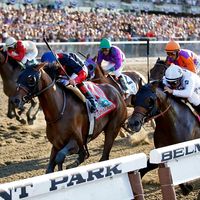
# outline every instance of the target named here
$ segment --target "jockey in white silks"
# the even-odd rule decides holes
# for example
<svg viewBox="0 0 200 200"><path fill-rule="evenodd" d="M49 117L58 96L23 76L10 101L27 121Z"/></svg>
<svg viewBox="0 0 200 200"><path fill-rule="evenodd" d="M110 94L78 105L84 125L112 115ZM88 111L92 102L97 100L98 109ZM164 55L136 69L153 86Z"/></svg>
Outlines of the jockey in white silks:
<svg viewBox="0 0 200 200"><path fill-rule="evenodd" d="M186 69L184 69L175 64L171 64L167 69L163 78L163 82L165 85L164 89L166 92L175 96L187 99L195 108L199 113L200 111L200 77L196 74Z"/></svg>
<svg viewBox="0 0 200 200"><path fill-rule="evenodd" d="M36 58L38 54L38 50L35 43L31 41L24 41L18 40L18 41L14 38L13 37L9 37L5 42L5 45L4 50L7 50L9 56L16 60L16 61L20 62L24 65L27 65L36 64Z"/></svg>

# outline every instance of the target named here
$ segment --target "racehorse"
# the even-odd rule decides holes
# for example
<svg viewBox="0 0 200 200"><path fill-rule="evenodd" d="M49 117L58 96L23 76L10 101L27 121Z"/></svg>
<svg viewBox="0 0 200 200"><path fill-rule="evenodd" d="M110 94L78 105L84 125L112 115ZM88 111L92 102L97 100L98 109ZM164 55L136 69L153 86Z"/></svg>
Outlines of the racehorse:
<svg viewBox="0 0 200 200"><path fill-rule="evenodd" d="M0 50L0 73L3 83L3 89L4 93L8 96L8 108L7 117L12 118L17 117L15 118L23 124L27 123L26 122L26 120L21 117L16 111L11 100L12 95L13 96L16 89L16 84L17 78L19 75L22 69L21 65L16 61L10 57L8 56L7 52L3 52L1 47ZM31 104L29 108L26 113L27 119L28 124L33 124L33 122L36 118L36 116L39 110L39 106L38 109L33 115L31 115L32 111L32 110L37 104L38 103L33 100L31 100Z"/></svg>
<svg viewBox="0 0 200 200"><path fill-rule="evenodd" d="M166 61L159 59L161 58L158 58L154 66L150 71L150 80L160 80L162 79L164 75L166 70L168 67L165 62Z"/></svg>
<svg viewBox="0 0 200 200"><path fill-rule="evenodd" d="M190 140L200 138L200 128L199 123L197 119L188 106L179 99L168 95L163 91L163 85L159 82L156 81L145 85L140 89L136 95L135 106L134 111L132 115L128 121L128 125L132 130L137 132L140 131L142 125L150 119L154 118L156 125L154 136L154 144L156 148L158 148ZM140 172L142 176L149 171L158 167L158 165L154 164L150 164L148 161L148 167ZM180 184L183 194L188 194L192 188L188 185Z"/></svg>
<svg viewBox="0 0 200 200"><path fill-rule="evenodd" d="M73 166L77 166L90 156L87 147L87 143L91 140L95 139L103 130L105 134L104 146L102 155L100 161L107 160L109 159L109 155L114 141L119 131L127 116L126 105L118 91L112 86L108 84L99 84L98 86L115 106L115 109L111 110L110 112L95 120L93 133L89 139L88 134L90 123L88 119L88 112L85 103L82 102L79 97L75 95L72 91L65 88L64 90L56 85L54 77L44 71L44 64L42 63L35 67L25 69L18 78L18 87L15 96L13 100L17 108L22 108L25 103L34 96L38 96L46 121L46 132L48 140L52 143L52 146L49 164L48 163L47 173L53 172L57 164L58 166L58 170L62 170L62 166L66 155L77 153L78 157Z"/></svg>
<svg viewBox="0 0 200 200"><path fill-rule="evenodd" d="M130 91L130 95L127 97L124 96L123 91L119 82L115 79L113 75L105 73L101 66L96 65L96 55L94 58L90 58L90 55L85 56L81 53L79 52L82 56L86 58L86 66L88 67L89 75L91 78L92 76L91 81L97 83L106 83L110 84L116 88L120 93L123 97L127 106L128 107L132 107L134 106L135 96L137 92L147 81L145 77L143 75L136 71L127 72L123 72L124 75L126 75L125 78L129 87ZM146 139L147 136L141 137L131 136L131 132L128 128L127 130L125 124L121 127L127 132L121 131L119 136L128 138L128 140L131 144L134 143L138 143ZM153 120L151 121L151 125L154 129L155 125L155 124Z"/></svg>

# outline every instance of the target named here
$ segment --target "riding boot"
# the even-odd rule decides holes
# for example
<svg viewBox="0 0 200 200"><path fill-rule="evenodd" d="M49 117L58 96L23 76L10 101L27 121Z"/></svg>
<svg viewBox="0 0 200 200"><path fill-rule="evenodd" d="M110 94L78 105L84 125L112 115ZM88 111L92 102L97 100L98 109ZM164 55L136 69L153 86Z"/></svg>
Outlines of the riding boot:
<svg viewBox="0 0 200 200"><path fill-rule="evenodd" d="M121 76L123 75L119 76L119 81L123 90L125 94L129 94L130 93L126 84L126 81L125 81L123 76Z"/></svg>
<svg viewBox="0 0 200 200"><path fill-rule="evenodd" d="M89 100L90 104L90 110L92 113L96 111L97 107L97 103L96 103L95 99L91 93L83 83L79 84L77 86L84 95L86 98L87 99Z"/></svg>

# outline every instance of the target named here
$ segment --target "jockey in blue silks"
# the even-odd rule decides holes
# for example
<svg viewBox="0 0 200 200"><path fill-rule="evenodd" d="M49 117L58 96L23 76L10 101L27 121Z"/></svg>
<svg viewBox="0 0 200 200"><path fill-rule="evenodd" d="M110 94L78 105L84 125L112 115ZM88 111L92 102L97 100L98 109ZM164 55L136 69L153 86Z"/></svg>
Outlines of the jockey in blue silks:
<svg viewBox="0 0 200 200"><path fill-rule="evenodd" d="M60 67L57 68L59 76L58 82L65 86L69 84L74 85L72 86L77 86L79 89L89 101L91 105L90 110L92 111L90 112L95 112L97 108L96 102L95 99L91 93L88 89L84 84L83 81L85 81L87 77L88 74L87 69L84 64L79 57L72 53L69 54L65 53L60 53L56 54L58 60L64 69L64 70ZM52 52L46 52L42 55L41 60L41 62L55 63L56 62L56 58ZM71 78L69 79L65 76L66 74Z"/></svg>

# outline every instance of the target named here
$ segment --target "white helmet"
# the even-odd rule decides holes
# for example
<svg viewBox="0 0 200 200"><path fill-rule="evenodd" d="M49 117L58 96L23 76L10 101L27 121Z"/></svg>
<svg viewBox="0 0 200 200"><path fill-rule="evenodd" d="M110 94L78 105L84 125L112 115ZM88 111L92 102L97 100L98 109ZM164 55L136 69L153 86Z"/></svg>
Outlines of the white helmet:
<svg viewBox="0 0 200 200"><path fill-rule="evenodd" d="M14 38L12 37L8 37L10 38L7 38L5 42L6 48L13 47L14 47L17 42L18 41Z"/></svg>
<svg viewBox="0 0 200 200"><path fill-rule="evenodd" d="M165 72L165 78L166 78L168 82L173 82L179 79L183 76L182 68L177 65L173 64L171 64L167 69Z"/></svg>

